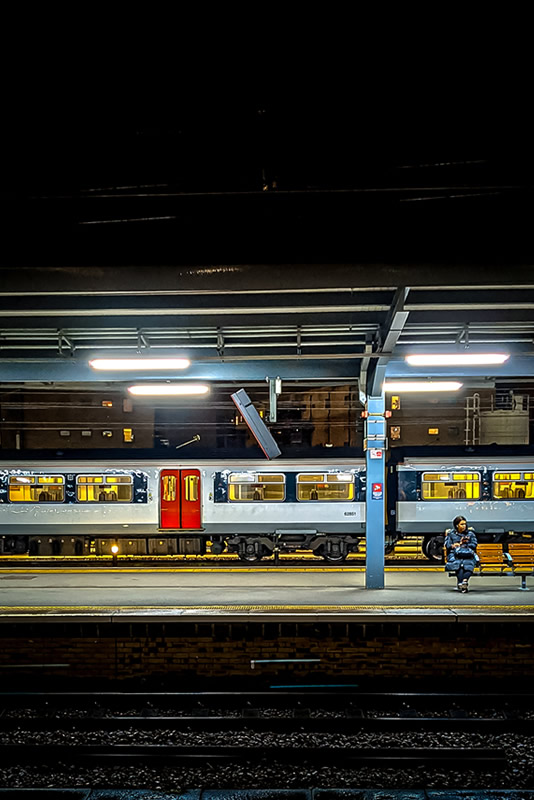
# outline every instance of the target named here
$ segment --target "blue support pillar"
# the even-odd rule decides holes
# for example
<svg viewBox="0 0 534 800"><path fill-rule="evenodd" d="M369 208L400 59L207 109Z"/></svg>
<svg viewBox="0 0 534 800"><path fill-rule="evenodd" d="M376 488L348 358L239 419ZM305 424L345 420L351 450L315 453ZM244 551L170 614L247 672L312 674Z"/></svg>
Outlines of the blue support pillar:
<svg viewBox="0 0 534 800"><path fill-rule="evenodd" d="M366 589L384 589L385 516L385 456L386 446L385 400L383 392L380 396L368 396L366 404L367 417L365 427L364 447L366 455Z"/></svg>

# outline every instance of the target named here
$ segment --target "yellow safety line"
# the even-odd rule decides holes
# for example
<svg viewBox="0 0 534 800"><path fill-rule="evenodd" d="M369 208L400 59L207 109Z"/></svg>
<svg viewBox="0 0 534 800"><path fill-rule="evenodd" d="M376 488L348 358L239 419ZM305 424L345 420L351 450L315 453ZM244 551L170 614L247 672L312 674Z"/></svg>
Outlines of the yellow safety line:
<svg viewBox="0 0 534 800"><path fill-rule="evenodd" d="M85 611L98 611L104 613L119 611L164 611L168 610L177 611L193 611L197 612L220 611L285 611L307 613L320 611L347 612L356 612L364 610L376 611L409 609L416 610L438 610L459 608L473 610L501 610L516 611L520 609L534 611L534 605L511 606L507 605L463 605L447 604L445 605L397 605L393 606L361 605L317 605L301 606L279 605L224 605L202 606L127 606L123 605L109 606L0 606L0 611L3 615L8 613L21 612L29 613L49 611L71 613Z"/></svg>
<svg viewBox="0 0 534 800"><path fill-rule="evenodd" d="M197 573L264 573L271 572L284 573L331 572L365 572L365 567L254 567L155 567L137 568L115 567L111 565L106 568L50 568L36 567L24 569L20 568L0 568L0 574L115 574L122 573L126 574L149 573L182 573L186 572ZM384 572L444 572L443 567L427 567L423 569L416 567L386 567Z"/></svg>

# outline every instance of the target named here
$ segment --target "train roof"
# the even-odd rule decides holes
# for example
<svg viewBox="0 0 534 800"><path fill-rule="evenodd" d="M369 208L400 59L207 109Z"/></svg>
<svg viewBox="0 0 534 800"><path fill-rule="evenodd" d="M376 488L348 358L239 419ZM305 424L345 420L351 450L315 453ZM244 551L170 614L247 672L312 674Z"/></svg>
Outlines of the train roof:
<svg viewBox="0 0 534 800"><path fill-rule="evenodd" d="M128 461L109 459L69 459L48 462L37 460L23 459L16 461L0 461L0 469L12 470L35 467L39 469L52 468L56 470L72 468L89 468L95 470L102 468L133 469L142 468L189 469L212 467L221 469L232 468L276 471L285 468L294 467L298 468L311 467L315 469L333 467L351 467L360 466L365 463L365 459L361 458L351 459L278 459L271 461L263 459L235 459L185 460L181 461L177 459L159 460L146 460L132 459Z"/></svg>
<svg viewBox="0 0 534 800"><path fill-rule="evenodd" d="M405 461L425 460L454 459L461 461L467 460L490 461L505 459L510 460L526 458L534 459L534 445L500 445L492 444L490 445L437 445L401 446L392 448L388 456L389 463L401 463Z"/></svg>
<svg viewBox="0 0 534 800"><path fill-rule="evenodd" d="M449 471L452 469L468 469L479 470L483 468L492 470L497 469L502 470L504 466L508 469L523 469L528 466L534 470L534 456L528 457L489 457L485 458L473 456L463 456L465 457L435 458L406 458L403 462L396 465L398 470L409 469L428 469Z"/></svg>

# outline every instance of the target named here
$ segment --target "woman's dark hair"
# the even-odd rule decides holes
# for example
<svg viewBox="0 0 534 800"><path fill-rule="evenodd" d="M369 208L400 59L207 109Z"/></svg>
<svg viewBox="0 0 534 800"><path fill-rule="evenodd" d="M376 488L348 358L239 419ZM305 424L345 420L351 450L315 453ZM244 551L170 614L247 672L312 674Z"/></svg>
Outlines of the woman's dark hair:
<svg viewBox="0 0 534 800"><path fill-rule="evenodd" d="M465 521L467 524L467 521L465 517L460 515L456 517L455 517L453 521L453 525L455 530L457 530L458 526L461 521Z"/></svg>

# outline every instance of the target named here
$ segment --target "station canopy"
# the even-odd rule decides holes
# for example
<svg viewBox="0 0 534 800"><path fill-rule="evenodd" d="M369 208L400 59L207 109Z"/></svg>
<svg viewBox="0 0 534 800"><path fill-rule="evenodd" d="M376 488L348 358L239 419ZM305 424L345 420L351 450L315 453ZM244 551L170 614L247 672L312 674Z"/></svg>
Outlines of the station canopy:
<svg viewBox="0 0 534 800"><path fill-rule="evenodd" d="M420 129L414 116L404 135L390 136L382 118L355 125L348 113L316 104L312 120L281 104L249 104L236 109L183 109L165 124L154 125L153 119L111 121L105 126L88 116L84 126L65 128L65 120L56 117L39 132L39 147L29 147L30 128L13 129L3 200L4 257L0 269L0 381L4 384L32 382L73 383L125 380L124 375L98 374L87 365L93 356L187 356L192 363L186 374L160 373L160 378L253 381L278 376L285 380L362 382L380 362L388 378L465 376L471 382L532 379L534 360L534 250L530 233L532 214L532 164L527 136L490 145L472 125ZM407 353L448 352L509 352L510 358L500 367L415 368L404 362Z"/></svg>

